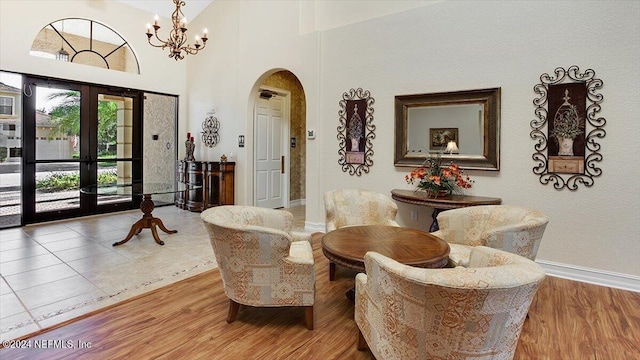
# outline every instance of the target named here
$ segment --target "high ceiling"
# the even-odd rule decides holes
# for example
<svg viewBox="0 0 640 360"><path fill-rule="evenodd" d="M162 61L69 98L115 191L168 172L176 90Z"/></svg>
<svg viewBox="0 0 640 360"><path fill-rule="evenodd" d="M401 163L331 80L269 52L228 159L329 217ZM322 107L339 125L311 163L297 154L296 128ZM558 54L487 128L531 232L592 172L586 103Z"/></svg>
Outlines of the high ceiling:
<svg viewBox="0 0 640 360"><path fill-rule="evenodd" d="M165 18L170 18L172 13L175 9L175 5L172 0L119 0L121 2L136 8L147 11ZM185 15L187 21L191 21L210 4L214 0L184 0L185 4L181 9Z"/></svg>

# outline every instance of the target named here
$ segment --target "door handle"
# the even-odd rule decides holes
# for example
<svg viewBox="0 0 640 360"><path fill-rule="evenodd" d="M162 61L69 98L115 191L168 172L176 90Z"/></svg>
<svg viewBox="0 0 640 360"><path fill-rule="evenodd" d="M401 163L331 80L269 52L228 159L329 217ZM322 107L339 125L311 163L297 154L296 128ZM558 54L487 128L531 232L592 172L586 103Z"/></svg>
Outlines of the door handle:
<svg viewBox="0 0 640 360"><path fill-rule="evenodd" d="M281 174L284 174L285 172L285 157L283 154L281 157Z"/></svg>

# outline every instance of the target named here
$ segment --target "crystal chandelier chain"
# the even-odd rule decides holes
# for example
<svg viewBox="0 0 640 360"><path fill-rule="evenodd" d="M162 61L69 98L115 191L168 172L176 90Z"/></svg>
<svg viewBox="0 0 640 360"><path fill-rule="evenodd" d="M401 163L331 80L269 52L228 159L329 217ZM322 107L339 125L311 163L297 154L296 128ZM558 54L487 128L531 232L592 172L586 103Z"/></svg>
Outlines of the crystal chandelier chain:
<svg viewBox="0 0 640 360"><path fill-rule="evenodd" d="M169 38L165 41L158 36L158 30L161 28L158 24L158 15L155 16L154 25L147 24L147 35L149 44L154 47L158 47L164 49L169 48L169 57L178 60L182 60L186 54L196 55L201 50L205 48L207 40L207 30L204 29L202 38L195 36L195 42L193 46L187 44L187 36L186 19L181 9L185 4L185 0L173 0L176 8L171 17L173 27L169 34ZM158 40L160 44L156 44L152 43L152 37ZM154 32L150 31L153 26Z"/></svg>

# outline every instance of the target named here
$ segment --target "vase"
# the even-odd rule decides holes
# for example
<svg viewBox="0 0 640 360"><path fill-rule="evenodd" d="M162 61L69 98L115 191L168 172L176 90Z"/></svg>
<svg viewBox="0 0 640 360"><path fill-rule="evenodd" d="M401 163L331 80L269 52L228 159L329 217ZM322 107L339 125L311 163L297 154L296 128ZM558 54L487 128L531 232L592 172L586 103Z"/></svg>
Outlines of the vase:
<svg viewBox="0 0 640 360"><path fill-rule="evenodd" d="M558 156L572 156L574 155L573 148L574 139L568 138L566 138L558 136L557 138L559 146Z"/></svg>
<svg viewBox="0 0 640 360"><path fill-rule="evenodd" d="M430 196L428 197L435 198L442 197L446 196L450 194L449 190L445 189L438 189L437 191L429 190L428 189L427 194Z"/></svg>

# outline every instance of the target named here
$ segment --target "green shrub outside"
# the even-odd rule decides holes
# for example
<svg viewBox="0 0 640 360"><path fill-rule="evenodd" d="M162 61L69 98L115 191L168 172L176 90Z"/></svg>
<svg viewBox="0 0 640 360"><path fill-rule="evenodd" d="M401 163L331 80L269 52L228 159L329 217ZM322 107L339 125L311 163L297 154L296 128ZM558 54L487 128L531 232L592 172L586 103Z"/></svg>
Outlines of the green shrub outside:
<svg viewBox="0 0 640 360"><path fill-rule="evenodd" d="M102 166L116 166L116 162L114 161L103 161L106 159L114 159L116 158L116 154L112 151L103 151L98 153L98 157L100 161L99 165Z"/></svg>
<svg viewBox="0 0 640 360"><path fill-rule="evenodd" d="M79 174L77 173L68 174L62 173L53 173L45 179L36 182L36 189L46 192L53 192L73 190L79 190ZM117 182L117 173L112 169L111 171L102 172L98 174L98 184L105 184Z"/></svg>

